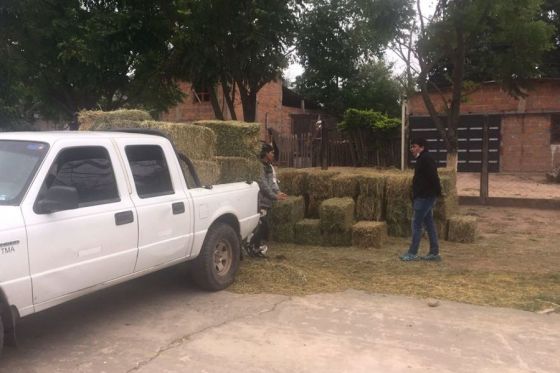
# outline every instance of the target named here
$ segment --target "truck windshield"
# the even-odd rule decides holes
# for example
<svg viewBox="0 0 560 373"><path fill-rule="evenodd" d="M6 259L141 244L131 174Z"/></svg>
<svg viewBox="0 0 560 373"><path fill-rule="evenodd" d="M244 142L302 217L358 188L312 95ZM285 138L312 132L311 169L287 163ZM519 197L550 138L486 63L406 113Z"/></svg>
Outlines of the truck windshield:
<svg viewBox="0 0 560 373"><path fill-rule="evenodd" d="M34 175L45 155L49 147L47 143L37 142L6 140L0 140L0 205L19 205Z"/></svg>

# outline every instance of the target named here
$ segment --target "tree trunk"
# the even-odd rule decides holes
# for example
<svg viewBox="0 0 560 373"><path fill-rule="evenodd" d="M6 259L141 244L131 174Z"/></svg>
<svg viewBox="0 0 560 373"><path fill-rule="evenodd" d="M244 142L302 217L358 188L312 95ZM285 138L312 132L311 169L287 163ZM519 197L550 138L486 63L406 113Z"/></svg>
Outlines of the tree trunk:
<svg viewBox="0 0 560 373"><path fill-rule="evenodd" d="M211 104L214 112L215 118L219 120L224 120L224 118L222 110L219 104L216 92L215 86L211 86L210 88L209 86L209 91Z"/></svg>
<svg viewBox="0 0 560 373"><path fill-rule="evenodd" d="M255 122L256 118L256 108L257 94L257 90L249 88L243 86L238 82L240 92L240 96L242 104L243 113L244 121L247 122Z"/></svg>
<svg viewBox="0 0 560 373"><path fill-rule="evenodd" d="M448 150L447 155L447 168L450 168L454 170L455 171L457 171L458 159L458 155L457 151L453 152L449 152Z"/></svg>
<svg viewBox="0 0 560 373"><path fill-rule="evenodd" d="M231 119L233 120L237 120L234 104L235 100L235 82L231 82L231 86L225 76L221 76L221 83L224 97L229 110Z"/></svg>

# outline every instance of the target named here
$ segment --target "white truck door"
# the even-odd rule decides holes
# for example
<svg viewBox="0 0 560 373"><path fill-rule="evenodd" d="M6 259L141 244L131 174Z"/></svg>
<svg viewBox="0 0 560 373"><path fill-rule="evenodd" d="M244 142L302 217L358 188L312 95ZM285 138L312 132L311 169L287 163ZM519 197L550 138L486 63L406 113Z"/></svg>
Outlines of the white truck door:
<svg viewBox="0 0 560 373"><path fill-rule="evenodd" d="M40 308L41 303L51 301L77 291L132 273L136 258L138 233L137 218L129 193L124 173L115 150L109 139L99 139L94 147L79 139L58 141L54 144L45 161L48 166L42 168L22 205L27 231L34 304ZM70 206L60 206L51 211L46 208L57 198L55 192L68 193L60 199ZM72 195L76 197L75 206L71 206Z"/></svg>
<svg viewBox="0 0 560 373"><path fill-rule="evenodd" d="M179 164L173 152L166 157L166 150L172 147L162 138L145 140L139 139L123 139L119 140L120 151L125 155L130 177L134 182L134 190L131 197L138 213L139 235L139 252L135 272L183 259L190 253L193 237L192 207L179 171Z"/></svg>

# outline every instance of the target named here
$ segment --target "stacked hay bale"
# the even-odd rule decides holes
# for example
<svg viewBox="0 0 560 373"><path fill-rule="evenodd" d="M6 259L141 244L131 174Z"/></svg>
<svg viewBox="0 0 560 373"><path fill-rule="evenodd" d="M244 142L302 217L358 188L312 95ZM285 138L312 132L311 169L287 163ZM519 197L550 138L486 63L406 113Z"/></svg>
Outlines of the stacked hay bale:
<svg viewBox="0 0 560 373"><path fill-rule="evenodd" d="M189 157L194 165L200 180L203 185L213 184L218 181L220 174L220 169L218 164L215 160L216 152L216 135L211 129L186 123L164 122L149 120L139 120L123 119L123 113L115 114L116 112L80 112L81 118L85 118L86 121L84 126L80 125L80 130L105 130L121 128L138 128L159 130L168 136L174 143L177 150ZM186 179L187 185L192 188L195 184L191 174L185 164L181 162L182 169ZM132 117L136 116L141 119L142 114L134 111ZM118 112L127 112L124 110Z"/></svg>
<svg viewBox="0 0 560 373"><path fill-rule="evenodd" d="M295 243L302 245L320 245L323 243L322 238L319 219L303 219L296 223L295 228Z"/></svg>
<svg viewBox="0 0 560 373"><path fill-rule="evenodd" d="M79 130L85 131L98 129L97 126L110 124L111 126L107 128L119 128L119 122L124 121L132 121L139 122L153 119L148 112L141 110L135 110L121 109L123 110L107 111L82 111L78 113L78 118Z"/></svg>
<svg viewBox="0 0 560 373"><path fill-rule="evenodd" d="M304 210L305 206L303 197L299 196L291 196L286 200L275 202L272 209L269 210L269 214L270 239L277 242L295 242L295 225L304 218Z"/></svg>
<svg viewBox="0 0 560 373"><path fill-rule="evenodd" d="M387 223L389 235L404 237L410 236L411 232L411 220L413 211L411 202L412 188L412 175L403 173L392 174L387 177L385 193L386 208L385 219Z"/></svg>
<svg viewBox="0 0 560 373"><path fill-rule="evenodd" d="M364 175L359 177L359 194L356 203L356 216L357 220L372 220L379 221L383 219L385 214L385 192L387 177L387 175L373 173L370 175Z"/></svg>
<svg viewBox="0 0 560 373"><path fill-rule="evenodd" d="M362 177L358 175L346 174L338 175L332 178L332 197L349 197L355 200L357 199L360 193L360 181Z"/></svg>
<svg viewBox="0 0 560 373"><path fill-rule="evenodd" d="M463 216L457 215L450 218L448 222L448 236L447 238L449 241L465 243L471 243L476 240L477 232L477 218L473 216Z"/></svg>
<svg viewBox="0 0 560 373"><path fill-rule="evenodd" d="M308 200L306 212L306 217L313 218L319 218L319 208L322 202L332 197L332 179L340 173L333 171L324 171L315 169L311 169L308 174L307 179L307 192Z"/></svg>
<svg viewBox="0 0 560 373"><path fill-rule="evenodd" d="M443 173L440 178L442 189L442 196L437 201L433 212L436 225L438 232L438 236L443 239L447 239L448 220L458 212L458 199L455 178L454 174L449 174Z"/></svg>
<svg viewBox="0 0 560 373"><path fill-rule="evenodd" d="M352 226L352 245L361 248L381 248L387 236L387 226L385 222L361 221Z"/></svg>
<svg viewBox="0 0 560 373"><path fill-rule="evenodd" d="M217 138L216 149L217 155L216 159L220 169L220 183L224 183L237 181L258 180L261 172L261 165L258 159L260 148L259 134L260 126L258 123L249 123L234 121L209 120L193 122L197 126L209 128L216 134Z"/></svg>
<svg viewBox="0 0 560 373"><path fill-rule="evenodd" d="M322 202L319 209L320 221L320 227L322 235L322 241L324 246L350 246L352 242L352 226L354 222L354 215L355 203L353 199L348 197L342 198L334 198L328 199Z"/></svg>
<svg viewBox="0 0 560 373"><path fill-rule="evenodd" d="M306 169L299 169L285 168L283 169L278 169L277 173L280 189L287 194L296 196L305 195L308 189L307 183L308 181L308 173Z"/></svg>

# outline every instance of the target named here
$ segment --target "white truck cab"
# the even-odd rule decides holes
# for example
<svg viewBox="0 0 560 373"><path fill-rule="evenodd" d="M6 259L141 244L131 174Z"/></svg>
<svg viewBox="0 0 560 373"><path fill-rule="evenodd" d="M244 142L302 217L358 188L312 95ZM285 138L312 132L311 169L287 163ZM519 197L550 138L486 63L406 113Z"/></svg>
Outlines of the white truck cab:
<svg viewBox="0 0 560 373"><path fill-rule="evenodd" d="M221 290L233 283L240 259L240 244L258 224L259 216L257 205L258 185L247 182L189 188L173 146L165 137L138 133L104 132L52 132L0 133L0 352L4 342L15 344L15 324L17 319L91 292L191 259L190 273L197 284L208 290Z"/></svg>

